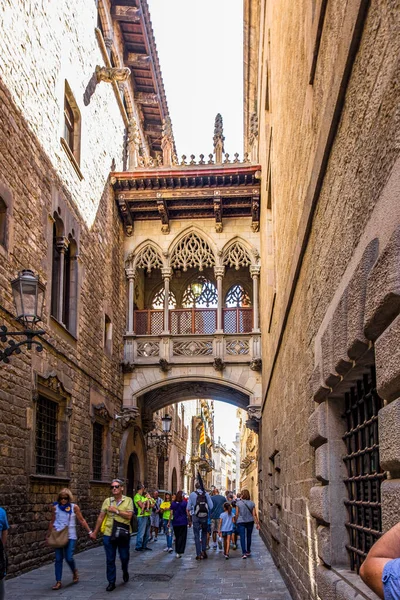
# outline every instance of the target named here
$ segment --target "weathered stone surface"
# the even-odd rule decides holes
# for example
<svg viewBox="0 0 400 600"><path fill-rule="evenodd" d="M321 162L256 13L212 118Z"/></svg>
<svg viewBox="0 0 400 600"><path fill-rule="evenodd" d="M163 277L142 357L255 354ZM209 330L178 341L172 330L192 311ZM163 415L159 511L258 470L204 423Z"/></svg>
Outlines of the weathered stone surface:
<svg viewBox="0 0 400 600"><path fill-rule="evenodd" d="M365 337L364 332L364 317L368 274L377 258L379 245L378 239L373 239L367 246L347 288L347 341L346 345L349 358L356 361L368 348L368 341Z"/></svg>
<svg viewBox="0 0 400 600"><path fill-rule="evenodd" d="M348 335L347 330L348 308L348 294L346 289L343 295L337 306L332 319L332 357L332 363L336 373L343 376L352 368L352 362L348 360L347 350L347 343Z"/></svg>
<svg viewBox="0 0 400 600"><path fill-rule="evenodd" d="M321 342L322 352L322 377L326 386L333 388L340 380L340 375L335 370L334 345L334 334L332 321L330 321L322 336Z"/></svg>
<svg viewBox="0 0 400 600"><path fill-rule="evenodd" d="M329 486L325 485L325 486L313 486L310 491L310 502L309 507L310 513L314 518L323 523L329 524L330 520L330 511L329 490Z"/></svg>
<svg viewBox="0 0 400 600"><path fill-rule="evenodd" d="M375 341L383 332L400 312L400 225L392 235L387 245L382 251L371 272L368 277L366 303L364 332L367 338Z"/></svg>
<svg viewBox="0 0 400 600"><path fill-rule="evenodd" d="M383 407L379 412L379 450L380 462L382 469L391 471L393 473L400 474L400 398Z"/></svg>
<svg viewBox="0 0 400 600"><path fill-rule="evenodd" d="M327 405L325 403L321 403L314 411L308 420L309 442L311 446L317 447L326 442L327 436L327 417L326 413L327 409Z"/></svg>
<svg viewBox="0 0 400 600"><path fill-rule="evenodd" d="M317 529L318 553L319 558L320 558L326 566L331 566L332 562L331 555L331 534L330 527L321 525Z"/></svg>
<svg viewBox="0 0 400 600"><path fill-rule="evenodd" d="M399 522L400 506L400 479L391 479L383 481L381 488L382 514L382 523L383 531L388 531L393 526Z"/></svg>
<svg viewBox="0 0 400 600"><path fill-rule="evenodd" d="M315 449L315 475L317 480L323 483L327 483L329 479L329 466L328 462L329 458L328 449L328 444L324 444Z"/></svg>
<svg viewBox="0 0 400 600"><path fill-rule="evenodd" d="M336 600L336 589L341 579L338 574L323 566L324 565L319 565L316 570L316 578L318 593L319 597L324 600Z"/></svg>
<svg viewBox="0 0 400 600"><path fill-rule="evenodd" d="M386 400L391 401L400 397L400 346L399 342L400 338L400 316L398 316L379 337L375 343L376 372L377 382L377 390L379 395Z"/></svg>
<svg viewBox="0 0 400 600"><path fill-rule="evenodd" d="M312 373L310 382L311 384L312 396L315 402L323 402L329 393L331 388L323 384L322 378L321 369L318 364L314 369Z"/></svg>

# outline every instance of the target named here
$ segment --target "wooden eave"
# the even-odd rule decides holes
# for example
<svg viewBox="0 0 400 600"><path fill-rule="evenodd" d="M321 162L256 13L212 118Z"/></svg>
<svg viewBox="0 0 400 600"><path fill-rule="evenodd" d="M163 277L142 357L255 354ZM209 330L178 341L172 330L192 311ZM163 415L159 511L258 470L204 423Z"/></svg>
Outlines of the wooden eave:
<svg viewBox="0 0 400 600"><path fill-rule="evenodd" d="M121 214L125 224L128 213L131 223L138 220L160 220L160 202L165 220L209 218L213 218L220 222L224 218L240 218L251 217L254 227L259 223L260 194L260 165L231 165L222 165L186 166L167 168L138 169L134 172L111 173L111 182L119 207L125 207Z"/></svg>
<svg viewBox="0 0 400 600"><path fill-rule="evenodd" d="M157 97L157 105L151 106L141 105L144 120L143 127L152 151L161 151L161 130L163 121L169 114L164 86L148 7L147 0L112 0L112 10L116 11L120 7L130 7L139 9L135 16L127 15L125 21L123 15L118 17L118 21L122 34L126 56L130 53L148 57L148 64L129 64L135 96L138 92L153 94ZM153 126L157 125L157 131Z"/></svg>

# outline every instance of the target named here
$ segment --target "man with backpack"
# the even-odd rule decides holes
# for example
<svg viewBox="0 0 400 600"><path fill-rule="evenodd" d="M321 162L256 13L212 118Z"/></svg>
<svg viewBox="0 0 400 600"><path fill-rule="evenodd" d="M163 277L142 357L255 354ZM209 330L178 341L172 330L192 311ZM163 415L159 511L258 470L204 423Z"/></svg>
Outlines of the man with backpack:
<svg viewBox="0 0 400 600"><path fill-rule="evenodd" d="M187 507L188 516L193 525L193 529L196 549L196 560L207 559L206 547L207 545L207 538L208 520L209 514L213 507L213 504L210 495L202 488L201 484L197 480L195 487L195 491L190 494ZM201 534L201 541L200 538L200 532Z"/></svg>
<svg viewBox="0 0 400 600"><path fill-rule="evenodd" d="M0 507L0 572L0 600L4 600L5 596L4 581L6 574L7 563L6 552L6 546L9 527L6 512L3 508Z"/></svg>

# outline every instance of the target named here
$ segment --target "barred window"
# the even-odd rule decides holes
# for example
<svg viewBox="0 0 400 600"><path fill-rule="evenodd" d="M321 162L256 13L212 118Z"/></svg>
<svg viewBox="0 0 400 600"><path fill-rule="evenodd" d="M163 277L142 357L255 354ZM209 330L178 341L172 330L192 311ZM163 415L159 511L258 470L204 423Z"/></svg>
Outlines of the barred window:
<svg viewBox="0 0 400 600"><path fill-rule="evenodd" d="M6 247L7 235L7 206L3 198L0 195L0 244L4 247Z"/></svg>
<svg viewBox="0 0 400 600"><path fill-rule="evenodd" d="M51 475L56 475L57 451L57 432L58 404L40 395L37 402L36 421L36 471L38 474Z"/></svg>
<svg viewBox="0 0 400 600"><path fill-rule="evenodd" d="M104 425L96 422L93 425L93 454L92 458L93 470L93 480L102 480L102 466L103 444Z"/></svg>
<svg viewBox="0 0 400 600"><path fill-rule="evenodd" d="M382 472L379 460L378 411L384 406L376 390L375 369L371 368L370 372L364 375L345 395L345 417L347 425L347 430L343 437L347 450L347 454L344 458L347 469L347 477L345 481L349 498L345 502L348 514L348 521L346 525L349 536L349 541L347 548L350 558L351 569L357 572L371 547L380 536L382 531L381 516L381 498L380 491L381 483L386 474Z"/></svg>

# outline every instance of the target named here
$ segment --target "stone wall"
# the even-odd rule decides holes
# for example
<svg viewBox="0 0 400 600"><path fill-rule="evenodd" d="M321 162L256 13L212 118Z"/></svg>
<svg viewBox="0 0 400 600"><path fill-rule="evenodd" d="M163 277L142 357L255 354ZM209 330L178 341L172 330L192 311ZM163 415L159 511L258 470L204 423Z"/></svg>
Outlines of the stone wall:
<svg viewBox="0 0 400 600"><path fill-rule="evenodd" d="M12 330L19 326L12 319L15 310L12 303L10 282L22 268L31 268L47 286L44 320L44 350L41 354L23 349L21 354L11 356L9 365L0 364L0 502L7 510L11 527L9 540L10 574L30 569L53 557L43 542L51 512L50 503L55 500L59 489L66 486L71 488L90 525L94 525L102 500L109 492L109 478L118 473L121 424L112 420L122 404L122 336L125 329L125 279L123 269L123 233L114 199L107 182L112 161L122 170L124 124L112 89L104 83L98 86L89 105L84 106L83 93L101 57L94 30L97 17L96 4L77 1L62 6L39 2L26 4L26 11L16 9L12 2L5 2L0 12L2 35L0 42L0 194L7 204L7 233L5 245L0 247L0 322ZM52 263L53 217L55 211L62 218L68 231L74 231L78 244L78 329L73 335L50 315ZM65 463L62 476L38 476L35 471L35 425L36 403L41 387L65 402L65 419L59 451ZM82 113L81 181L61 144L65 79L69 84ZM106 433L103 466L103 481L92 482L92 419L103 404ZM113 331L110 352L104 349L104 314L111 318ZM80 548L87 544L87 536L81 531Z"/></svg>
<svg viewBox="0 0 400 600"><path fill-rule="evenodd" d="M367 367L376 364L378 391L388 405L380 413L381 463L396 478L400 472L397 453L389 449L398 446L396 400L400 395L398 380L396 319L399 312L397 284L399 206L398 93L399 4L384 1L372 2L331 2L265 3L258 27L261 35L260 52L254 51L253 59L258 69L258 88L254 98L259 118L259 157L264 177L261 220L261 262L271 268L274 276L269 280L265 268L261 273L261 317L263 353L264 406L260 435L260 507L263 534L295 598L353 598L355 589L372 598L357 575L349 573L344 508L342 431L338 426L344 394ZM398 480L385 481L382 488L383 528L393 525L398 499ZM316 42L320 8L326 6L319 48Z"/></svg>

